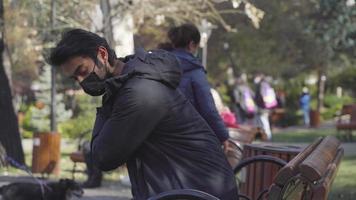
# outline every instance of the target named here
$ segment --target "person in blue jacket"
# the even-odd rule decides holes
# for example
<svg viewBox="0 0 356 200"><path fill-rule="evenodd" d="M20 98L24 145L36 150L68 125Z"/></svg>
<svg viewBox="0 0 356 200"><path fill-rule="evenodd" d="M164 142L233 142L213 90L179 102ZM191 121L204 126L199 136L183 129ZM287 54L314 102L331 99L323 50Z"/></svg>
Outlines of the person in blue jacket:
<svg viewBox="0 0 356 200"><path fill-rule="evenodd" d="M309 117L310 109L310 105L311 97L309 93L309 91L307 87L303 87L301 96L300 97L299 101L301 109L302 109L304 122L305 125L308 126L310 125L310 115Z"/></svg>
<svg viewBox="0 0 356 200"><path fill-rule="evenodd" d="M181 79L181 72L177 58L167 51L157 50L146 52L142 50L124 59L117 58L114 52L105 39L93 33L80 29L75 29L64 33L61 40L51 51L49 62L54 66L59 66L65 75L72 77L77 81L86 93L92 96L103 96L102 107L97 108L97 112L91 140L91 160L102 171L112 170L126 163L131 184L133 199L138 200L144 200L164 192L177 189L195 189L208 193L222 200L233 200L238 199L238 191L233 171L225 157L217 138L206 122L177 88Z"/></svg>
<svg viewBox="0 0 356 200"><path fill-rule="evenodd" d="M212 96L210 90L211 88L207 80L206 71L197 57L193 56L198 50L200 39L200 33L196 26L192 24L184 24L180 26L171 28L168 32L168 36L174 48L171 52L179 59L181 68L183 73L179 87L181 91L190 101L200 114L207 122L220 141L224 145L224 149L226 149L228 144L227 140L229 137L228 132L217 110Z"/></svg>

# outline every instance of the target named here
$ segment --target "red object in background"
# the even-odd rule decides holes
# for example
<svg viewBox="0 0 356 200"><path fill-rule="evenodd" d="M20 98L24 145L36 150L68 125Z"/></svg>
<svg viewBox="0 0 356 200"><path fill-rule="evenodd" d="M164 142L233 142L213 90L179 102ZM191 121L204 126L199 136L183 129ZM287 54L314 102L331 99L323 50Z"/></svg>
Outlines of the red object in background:
<svg viewBox="0 0 356 200"><path fill-rule="evenodd" d="M235 113L233 113L229 111L225 111L220 114L223 120L223 121L227 127L234 128L239 128L239 126L236 122L236 118L234 114Z"/></svg>

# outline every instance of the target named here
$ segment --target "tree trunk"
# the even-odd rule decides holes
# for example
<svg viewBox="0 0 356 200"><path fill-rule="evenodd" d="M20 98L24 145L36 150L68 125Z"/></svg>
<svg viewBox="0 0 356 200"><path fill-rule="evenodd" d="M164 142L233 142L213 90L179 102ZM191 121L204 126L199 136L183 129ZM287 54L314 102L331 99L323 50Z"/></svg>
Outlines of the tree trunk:
<svg viewBox="0 0 356 200"><path fill-rule="evenodd" d="M108 42L111 47L115 47L116 46L113 35L113 30L111 12L111 7L110 0L101 0L100 2L100 6L103 16L103 26L104 36L105 38Z"/></svg>
<svg viewBox="0 0 356 200"><path fill-rule="evenodd" d="M12 102L12 96L8 78L7 77L3 64L4 40L3 42L4 26L4 15L3 2L4 1L0 0L0 141L4 147L7 152L8 157L9 156L18 162L22 164L24 163L24 156L19 130L17 118L16 114L15 114Z"/></svg>

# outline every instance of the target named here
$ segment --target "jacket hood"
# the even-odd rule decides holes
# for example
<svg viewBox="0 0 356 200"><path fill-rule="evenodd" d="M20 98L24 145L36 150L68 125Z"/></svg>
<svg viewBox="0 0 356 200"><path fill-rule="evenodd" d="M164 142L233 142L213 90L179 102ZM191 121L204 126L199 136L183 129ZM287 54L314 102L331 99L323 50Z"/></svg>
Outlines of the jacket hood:
<svg viewBox="0 0 356 200"><path fill-rule="evenodd" d="M203 69L205 72L205 70L199 59L195 57L190 53L183 49L175 49L171 52L179 59L180 62L180 66L183 72L186 72L191 71L197 69Z"/></svg>
<svg viewBox="0 0 356 200"><path fill-rule="evenodd" d="M140 76L138 77L157 81L162 83L175 90L179 85L182 73L180 68L178 59L171 53L164 50L155 50L146 52L142 49L138 49L135 54L136 55L126 57L125 59L120 59L126 63L123 70L120 76L111 77L105 81L107 90L106 92L109 96L122 86L126 81L135 76Z"/></svg>

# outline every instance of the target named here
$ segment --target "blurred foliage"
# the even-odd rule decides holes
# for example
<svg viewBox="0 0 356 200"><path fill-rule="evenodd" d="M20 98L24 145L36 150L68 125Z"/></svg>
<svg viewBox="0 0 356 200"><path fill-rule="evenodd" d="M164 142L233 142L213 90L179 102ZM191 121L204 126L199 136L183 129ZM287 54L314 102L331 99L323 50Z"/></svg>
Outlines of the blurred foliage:
<svg viewBox="0 0 356 200"><path fill-rule="evenodd" d="M235 67L234 71L237 74L244 72L253 74L257 72L265 73L286 80L295 77L301 73L327 67L332 68L338 67L343 69L356 58L351 52L355 52L356 19L355 14L356 10L354 5L350 7L346 6L345 0L341 1L334 0L335 5L323 6L327 0L275 1L269 1L257 0L253 3L266 12L259 29L254 29L247 21L246 17L242 16L232 16L227 22L239 28L237 33L226 33L221 29L215 29L209 41L208 71L220 80L225 76L227 66L232 66L229 56L230 54ZM222 44L226 41L230 47L225 51Z"/></svg>
<svg viewBox="0 0 356 200"><path fill-rule="evenodd" d="M254 27L258 28L264 15L264 11L255 6L250 0L227 0L223 1L209 0L169 0L171 1L163 0L138 0L134 1L118 0L112 9L116 14L121 12L122 13L129 12L134 18L135 27L139 27L147 23L151 25L159 26L165 23L180 24L187 22L193 23L197 25L201 24L203 19L210 21L212 23L217 24L226 31L235 31L235 27L230 25L227 21L226 15L230 14L239 15L244 15Z"/></svg>
<svg viewBox="0 0 356 200"><path fill-rule="evenodd" d="M22 86L23 87L28 87L33 79L38 75L37 63L40 59L41 53L41 45L36 37L37 32L32 26L31 28L28 22L28 19L32 13L27 9L23 7L17 6L12 3L5 1L4 9L5 31L4 35L5 37L5 50L8 56L9 63L11 67L12 71L13 81Z"/></svg>
<svg viewBox="0 0 356 200"><path fill-rule="evenodd" d="M96 113L96 107L98 107L100 101L98 97L93 97L86 95L82 93L71 96L74 99L67 99L67 105L69 100L72 105L71 111L73 111L73 116L69 119L59 122L58 126L58 130L64 138L78 138L83 132L89 131L85 137L89 138L91 131L90 131L93 127L94 122ZM34 113L38 114L38 112L44 110L44 108L38 109L35 104L32 104L27 106L23 105L21 110L24 114L24 117L20 124L21 132L23 137L27 138L32 137L33 133L41 129L48 129L49 125L48 118L40 120L36 120L38 127L33 123L36 118L33 117Z"/></svg>
<svg viewBox="0 0 356 200"><path fill-rule="evenodd" d="M32 81L36 79L40 72L40 68L44 62L44 55L53 44L54 39L59 37L61 32L66 28L73 27L90 28L92 21L88 16L94 5L94 0L90 1L79 1L65 0L57 3L56 8L56 23L53 31L51 27L51 0L32 1L30 0L8 0L4 2L5 34L5 49L8 55L9 64L12 71L12 78L18 92L22 93L29 90L31 85ZM77 8L85 8L79 12Z"/></svg>
<svg viewBox="0 0 356 200"><path fill-rule="evenodd" d="M34 82L34 87L35 91L36 101L35 105L31 105L26 112L25 119L29 120L25 122L26 128L31 131L38 132L50 132L50 116L51 94L51 67L47 65L43 68L43 72L40 76L38 81ZM66 109L63 101L64 99L64 94L60 93L57 93L56 98L56 119L58 123L64 122L69 119L72 115L72 110Z"/></svg>
<svg viewBox="0 0 356 200"><path fill-rule="evenodd" d="M329 51L330 57L319 58L327 61L331 58L337 53L344 52L342 53L347 53L351 56L355 56L356 54L356 5L349 4L347 0L320 0L315 3L315 12L313 12L310 18L307 29L308 33L312 35L319 42L324 46L326 51Z"/></svg>
<svg viewBox="0 0 356 200"><path fill-rule="evenodd" d="M262 21L260 28L256 29L246 22L247 19L243 16L235 16L230 18L231 22L238 28L238 33L225 33L220 29L215 29L209 42L209 46L208 69L215 74L224 73L224 69L234 64L235 68L234 70L236 74L243 72L251 74L260 72L277 77L288 79L303 71L308 69L310 62L305 57L311 54L313 44L311 38L304 33L305 29L304 20L311 11L311 6L309 1L302 0L297 3L290 1L254 1L256 5L267 13ZM228 48L224 50L223 45L224 42L229 43ZM231 56L233 64L231 62L229 55Z"/></svg>
<svg viewBox="0 0 356 200"><path fill-rule="evenodd" d="M339 111L341 111L342 106L346 104L356 103L354 99L352 97L348 96L337 97L335 94L327 94L325 97L324 101L324 105L325 107L321 114L322 118L325 119L331 119L335 117Z"/></svg>
<svg viewBox="0 0 356 200"><path fill-rule="evenodd" d="M63 137L74 138L78 138L83 133L87 131L92 129L94 124L96 113L96 107L98 107L100 102L98 97L93 97L83 94L79 95L75 95L74 97L75 105L76 105L74 109L75 114L74 117L67 121L63 122L59 124L59 131L62 135ZM88 137L91 136L91 131L88 131L90 132L86 134L86 138L90 138Z"/></svg>
<svg viewBox="0 0 356 200"><path fill-rule="evenodd" d="M355 65L342 70L342 71L339 72L332 75L331 76L329 81L329 85L330 89L334 90L335 92L337 87L342 87L345 94L348 95L352 96L356 96L356 65Z"/></svg>

